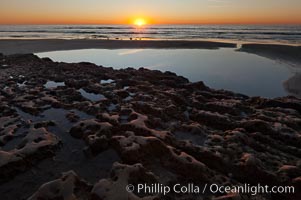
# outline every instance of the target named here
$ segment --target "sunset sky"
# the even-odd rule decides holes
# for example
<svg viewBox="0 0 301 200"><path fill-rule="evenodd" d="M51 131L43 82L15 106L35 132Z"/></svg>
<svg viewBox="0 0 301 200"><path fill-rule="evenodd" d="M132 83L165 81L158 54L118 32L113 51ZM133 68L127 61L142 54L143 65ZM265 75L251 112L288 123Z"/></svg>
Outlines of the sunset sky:
<svg viewBox="0 0 301 200"><path fill-rule="evenodd" d="M293 23L301 24L301 0L0 0L0 24L127 24L131 23L138 18L144 18L148 23L155 24L236 24L252 23L269 24L274 23L282 24Z"/></svg>

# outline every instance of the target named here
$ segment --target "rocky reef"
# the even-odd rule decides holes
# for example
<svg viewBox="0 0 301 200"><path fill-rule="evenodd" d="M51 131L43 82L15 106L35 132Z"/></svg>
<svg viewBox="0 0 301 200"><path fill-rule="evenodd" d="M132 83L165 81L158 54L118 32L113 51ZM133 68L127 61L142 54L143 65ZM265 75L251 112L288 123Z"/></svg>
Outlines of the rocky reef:
<svg viewBox="0 0 301 200"><path fill-rule="evenodd" d="M296 200L301 198L301 100L294 97L285 97L273 99L267 99L259 97L250 97L228 91L211 89L202 82L191 83L185 78L170 72L163 72L141 68L137 70L131 68L116 70L88 63L58 63L46 58L41 59L31 54L5 56L0 53L0 187L1 199L62 200L115 200L181 199L225 200L252 199L281 200L285 199ZM169 185L193 183L197 185L213 184L233 186L247 184L254 185L261 184L271 186L295 186L295 194L259 194L255 196L249 194L221 193L213 194L208 191L198 194L157 194L129 192L125 189L128 184L135 185L140 183Z"/></svg>

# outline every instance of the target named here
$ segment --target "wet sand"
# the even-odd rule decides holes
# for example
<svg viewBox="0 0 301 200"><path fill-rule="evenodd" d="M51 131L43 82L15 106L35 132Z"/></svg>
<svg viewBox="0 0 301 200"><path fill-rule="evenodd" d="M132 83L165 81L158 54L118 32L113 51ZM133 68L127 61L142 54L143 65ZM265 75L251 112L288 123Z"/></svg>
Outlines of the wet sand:
<svg viewBox="0 0 301 200"><path fill-rule="evenodd" d="M301 46L282 45L276 44L243 44L240 50L246 52L256 54L260 56L261 56L275 60L283 61L284 62L289 63L296 66L301 66Z"/></svg>
<svg viewBox="0 0 301 200"><path fill-rule="evenodd" d="M196 48L205 49L217 49L223 47L228 47L235 48L237 44L231 43L216 42L204 41L166 41L134 40L87 40L83 39L77 40L50 39L49 39L43 40L0 40L0 52L4 54L15 54L34 53L52 51L66 50L85 49L117 49L128 48L126 49L135 48L171 48L192 49Z"/></svg>
<svg viewBox="0 0 301 200"><path fill-rule="evenodd" d="M287 91L291 94L297 96L295 97L301 98L301 74L299 73L295 73L297 74L293 74L295 75L291 77L287 80L283 82L283 85L286 91Z"/></svg>
<svg viewBox="0 0 301 200"><path fill-rule="evenodd" d="M4 55L15 54L38 53L52 51L86 49L126 49L137 48L180 49L207 49L230 48L236 48L238 44L227 42L203 41L183 41L177 40L175 41L167 40L94 40L81 39L75 40L53 39L35 39L31 40L9 39L0 40L0 52L4 54ZM249 44L243 44L239 51L247 52L272 59L282 61L297 66L301 66L301 46L284 45L274 44L260 44L253 43Z"/></svg>

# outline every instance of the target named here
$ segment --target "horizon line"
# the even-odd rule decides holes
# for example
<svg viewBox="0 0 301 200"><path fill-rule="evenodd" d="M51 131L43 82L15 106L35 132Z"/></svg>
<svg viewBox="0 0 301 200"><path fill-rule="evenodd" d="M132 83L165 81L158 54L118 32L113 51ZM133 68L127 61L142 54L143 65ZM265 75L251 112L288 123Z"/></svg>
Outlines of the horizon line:
<svg viewBox="0 0 301 200"><path fill-rule="evenodd" d="M150 26L155 25L153 26L160 25L301 25L301 22L294 23L296 22L288 23L255 23L249 22L251 23L150 23L143 26ZM134 26L134 24L128 23L0 23L0 25L127 25L131 26L130 25Z"/></svg>

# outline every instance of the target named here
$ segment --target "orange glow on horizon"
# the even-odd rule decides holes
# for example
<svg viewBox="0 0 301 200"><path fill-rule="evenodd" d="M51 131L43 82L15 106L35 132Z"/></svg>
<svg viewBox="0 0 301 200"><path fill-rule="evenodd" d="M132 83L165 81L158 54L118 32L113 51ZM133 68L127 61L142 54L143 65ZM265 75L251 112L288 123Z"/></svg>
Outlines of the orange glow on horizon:
<svg viewBox="0 0 301 200"><path fill-rule="evenodd" d="M111 18L104 20L96 15L84 15L86 16L79 15L75 17L72 17L68 15L51 15L53 16L45 15L18 15L10 16L4 13L2 18L0 12L0 24L20 24L24 25L31 24L43 25L41 24L49 25L54 24L52 25L60 24L65 25L69 24L80 25L85 24L89 25L106 24L134 25L138 27L141 27L148 24L151 25L165 25L172 24L176 25L187 24L203 25L218 24L222 25L249 24L301 24L301 17L292 18L290 17L272 17L250 16L246 16L238 17L234 14L225 16L224 17L216 15L217 16L205 16L196 18L188 17L173 17L171 18L162 16L157 14L149 15L132 15L130 14L126 16L111 16Z"/></svg>
<svg viewBox="0 0 301 200"><path fill-rule="evenodd" d="M100 0L77 1L61 0L45 0L41 1L31 0L22 1L18 0L1 0L0 13L0 24L83 24L123 24L139 26L146 24L221 24L301 24L301 16L300 12L301 0L273 0L268 1L256 0L247 0L243 1L235 0L209 0L199 1L193 0L179 1L161 0L133 0L129 1L119 0L110 1Z"/></svg>
<svg viewBox="0 0 301 200"><path fill-rule="evenodd" d="M143 26L148 24L151 25L183 25L187 24L196 25L239 25L248 24L253 25L251 24L257 25L255 24L262 25L269 24L273 25L282 24L292 24L301 25L301 20L284 20L286 19L278 20L222 20L224 21L218 20L186 20L170 21L168 20L152 22L148 21L142 22L144 21L137 21L133 20L129 21L123 20L106 21L98 20L62 20L58 19L48 20L49 19L41 20L43 19L38 20L34 19L22 20L18 20L2 21L0 18L0 25L57 25L66 25L70 24L79 25L102 25L100 24L108 25L112 24L113 25L128 25Z"/></svg>
<svg viewBox="0 0 301 200"><path fill-rule="evenodd" d="M212 25L216 24L225 25L230 24L228 25L252 24L263 24L261 25L268 24L301 24L301 20L297 19L290 19L286 18L278 19L267 19L252 18L254 19L248 18L237 18L233 17L226 19L221 20L218 18L212 19L214 18L203 18L202 20L194 19L163 19L158 16L153 18L147 17L124 17L120 19L115 18L111 20L100 20L96 18L93 19L92 17L80 18L81 17L71 19L68 17L64 18L48 17L43 18L31 17L25 18L25 17L21 19L16 17L14 18L11 17L8 21L7 18L0 18L0 24L16 24L27 25L34 24L41 25L46 24L44 25L49 25L54 24L52 25L60 24L64 25L71 24L78 25L85 24L89 25L106 24L134 25L140 27L148 24L151 25L166 25L170 24L179 25L183 24L208 25L212 24Z"/></svg>
<svg viewBox="0 0 301 200"><path fill-rule="evenodd" d="M134 21L134 25L139 26L139 27L143 26L147 24L146 20L143 19L143 18L139 18Z"/></svg>

